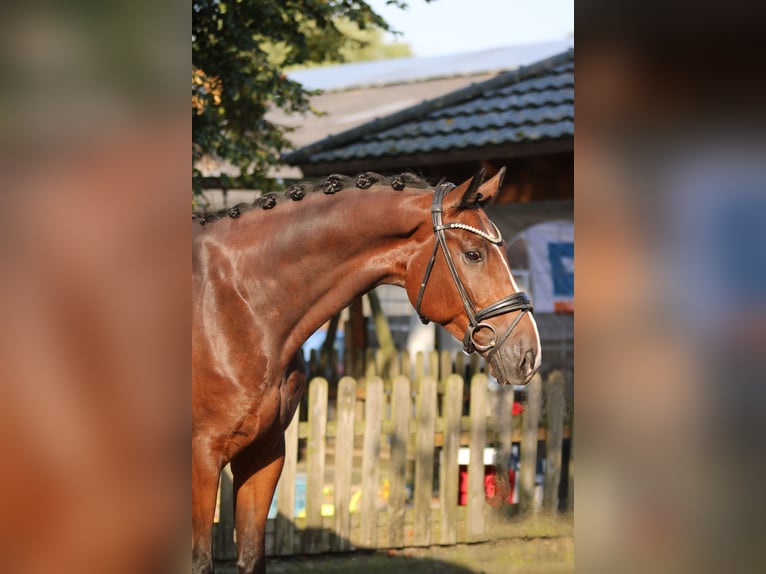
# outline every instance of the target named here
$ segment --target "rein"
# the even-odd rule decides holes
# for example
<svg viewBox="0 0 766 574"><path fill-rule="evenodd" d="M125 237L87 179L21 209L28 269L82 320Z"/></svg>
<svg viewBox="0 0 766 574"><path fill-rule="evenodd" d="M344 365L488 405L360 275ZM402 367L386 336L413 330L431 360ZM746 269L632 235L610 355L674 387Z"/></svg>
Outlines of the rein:
<svg viewBox="0 0 766 574"><path fill-rule="evenodd" d="M463 341L463 349L468 354L488 351L487 360L498 350L527 311L534 312L529 299L525 292L518 292L502 299L477 312L460 278L453 260L446 244L445 230L458 229L476 234L495 245L502 244L502 237L497 227L493 224L494 235L462 223L443 223L443 199L456 185L447 182L436 188L431 210L434 233L436 238L435 244L421 284L416 305L416 310L424 324L431 322L420 310L423 297L440 246L465 310L469 323ZM515 311L521 311L499 340L494 327L484 320ZM483 329L491 331L492 339L488 344L482 345L475 340L475 333Z"/></svg>

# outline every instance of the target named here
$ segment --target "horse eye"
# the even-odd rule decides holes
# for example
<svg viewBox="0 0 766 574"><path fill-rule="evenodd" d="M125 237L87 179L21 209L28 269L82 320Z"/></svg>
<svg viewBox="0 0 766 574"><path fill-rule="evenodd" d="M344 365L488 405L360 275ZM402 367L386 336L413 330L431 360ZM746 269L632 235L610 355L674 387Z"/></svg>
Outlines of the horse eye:
<svg viewBox="0 0 766 574"><path fill-rule="evenodd" d="M473 262L478 262L482 260L482 255L479 251L473 250L469 251L465 251L464 255L468 261Z"/></svg>

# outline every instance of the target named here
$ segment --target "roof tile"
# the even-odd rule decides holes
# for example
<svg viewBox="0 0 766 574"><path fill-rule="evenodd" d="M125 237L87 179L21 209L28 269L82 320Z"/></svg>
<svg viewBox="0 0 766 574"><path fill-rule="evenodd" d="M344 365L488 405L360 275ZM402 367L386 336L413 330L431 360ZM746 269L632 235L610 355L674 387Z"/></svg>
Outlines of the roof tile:
<svg viewBox="0 0 766 574"><path fill-rule="evenodd" d="M298 165L323 162L327 163L440 151L516 143L526 143L574 136L574 67L573 50L523 68L501 74L485 82L473 85L356 128L352 131L330 137L285 156L289 164Z"/></svg>

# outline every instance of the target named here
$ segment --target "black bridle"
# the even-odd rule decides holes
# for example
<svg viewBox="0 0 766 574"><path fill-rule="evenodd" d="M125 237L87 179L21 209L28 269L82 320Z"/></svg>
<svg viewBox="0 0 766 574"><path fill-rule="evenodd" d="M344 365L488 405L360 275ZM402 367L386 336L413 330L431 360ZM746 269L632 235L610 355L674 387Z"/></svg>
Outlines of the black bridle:
<svg viewBox="0 0 766 574"><path fill-rule="evenodd" d="M494 235L462 223L442 223L443 199L456 185L449 183L438 186L435 191L431 211L434 232L436 239L430 260L427 266L417 299L416 308L422 322L426 325L430 321L420 310L426 287L435 262L437 252L440 246L460 297L464 306L469 323L463 341L464 351L469 354L475 351L483 352L488 351L488 360L506 340L526 312L534 312L529 299L525 292L517 292L477 312L460 278L451 255L446 245L445 230L458 229L470 232L480 236L496 246L502 243L502 237L497 227L493 225ZM516 311L520 311L499 341L494 327L484 321L490 318ZM482 345L475 340L475 333L484 329L491 331L493 339L487 344Z"/></svg>

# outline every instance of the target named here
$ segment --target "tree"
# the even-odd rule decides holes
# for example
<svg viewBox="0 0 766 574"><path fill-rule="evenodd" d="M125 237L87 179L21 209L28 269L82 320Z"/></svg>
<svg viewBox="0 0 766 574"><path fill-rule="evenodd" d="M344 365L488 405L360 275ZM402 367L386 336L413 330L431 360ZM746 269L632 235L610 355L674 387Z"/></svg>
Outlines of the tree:
<svg viewBox="0 0 766 574"><path fill-rule="evenodd" d="M198 163L204 156L213 156L230 162L241 173L238 184L268 190L275 185L266 175L269 168L278 163L282 151L289 147L284 128L265 120L265 114L273 105L289 113L310 111L308 96L313 94L285 75L285 68L314 62L341 61L349 44L364 45L365 40L354 37L353 30L390 31L389 25L363 0L193 0L192 55L192 150L194 191L200 191L202 187ZM403 9L407 4L398 0L388 1ZM338 24L347 21L350 26Z"/></svg>
<svg viewBox="0 0 766 574"><path fill-rule="evenodd" d="M391 59L409 57L413 55L409 44L402 42L387 42L383 30L379 28L369 28L365 30L361 30L354 24L344 19L339 19L334 22L339 29L348 39L338 52L340 58L332 58L322 62L310 62L293 68L298 69L336 64L340 62L354 62Z"/></svg>

